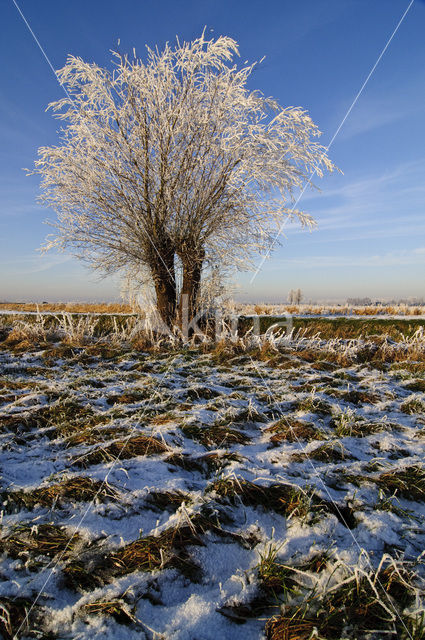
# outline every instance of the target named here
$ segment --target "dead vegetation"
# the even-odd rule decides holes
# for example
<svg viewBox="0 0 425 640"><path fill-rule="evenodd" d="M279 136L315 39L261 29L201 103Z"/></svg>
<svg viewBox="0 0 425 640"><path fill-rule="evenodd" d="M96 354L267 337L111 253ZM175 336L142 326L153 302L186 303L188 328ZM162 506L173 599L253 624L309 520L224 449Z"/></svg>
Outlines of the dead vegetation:
<svg viewBox="0 0 425 640"><path fill-rule="evenodd" d="M201 569L191 559L187 547L204 545L201 536L207 531L215 527L213 523L203 516L197 515L177 526L167 529L156 535L151 535L139 538L110 553L103 554L86 563L75 561L68 564L63 571L64 582L67 587L82 592L89 591L110 582L115 578L127 575L136 571L153 572L165 569L175 569L195 582L199 580L201 575Z"/></svg>
<svg viewBox="0 0 425 640"><path fill-rule="evenodd" d="M80 429L86 425L91 425L100 423L106 419L103 416L94 414L90 406L84 406L72 400L66 398L50 405L0 417L0 427L13 432L45 431L47 436L51 438L68 435Z"/></svg>
<svg viewBox="0 0 425 640"><path fill-rule="evenodd" d="M330 463L335 463L353 459L353 457L340 441L335 440L327 442L311 451L292 454L292 460L296 462L302 462L308 459L312 459L319 462Z"/></svg>
<svg viewBox="0 0 425 640"><path fill-rule="evenodd" d="M59 482L45 487L41 487L30 491L16 491L4 493L2 496L4 508L8 511L24 509L31 510L38 506L51 508L55 506L59 507L68 502L90 502L94 500L101 502L110 501L117 501L119 497L119 493L106 483L100 481L96 481L84 476L78 476L63 480Z"/></svg>
<svg viewBox="0 0 425 640"><path fill-rule="evenodd" d="M410 615L403 613L403 608L414 600L414 589L412 585L412 577L393 563L383 569L379 569L375 573L363 571L358 574L346 570L345 580L330 588L322 595L311 592L300 606L285 606L283 614L272 618L266 624L266 640L310 640L316 632L321 639L338 640L342 637L354 637L358 640L365 640L370 637L392 635L405 638L410 637L406 631ZM423 636L415 635L415 639Z"/></svg>
<svg viewBox="0 0 425 640"><path fill-rule="evenodd" d="M9 598L2 596L0 598L0 634L4 640L16 640L26 634L31 633L31 637L42 637L43 615L41 607L37 606L34 607L32 602L25 598L20 597L14 598Z"/></svg>
<svg viewBox="0 0 425 640"><path fill-rule="evenodd" d="M295 578L295 574L292 568L285 565L277 560L277 548L270 544L264 553L261 555L259 564L257 566L258 575L261 588L268 600L272 602L277 600L277 596L281 594L289 595L297 590L298 584Z"/></svg>
<svg viewBox="0 0 425 640"><path fill-rule="evenodd" d="M150 420L150 423L154 425L159 426L171 423L176 420L176 416L175 412L168 411L164 413L153 416ZM180 405L179 408L181 410L189 410L193 405Z"/></svg>
<svg viewBox="0 0 425 640"><path fill-rule="evenodd" d="M376 484L382 491L385 497L384 502L387 510L406 514L405 510L395 507L388 503L389 496L392 498L398 497L419 502L425 502L425 471L420 465L414 465L392 471L385 471L378 476L344 473L345 482L349 482L360 487L362 483L369 482ZM369 466L368 470L372 471L376 471L374 464ZM379 464L377 469L382 468L382 464Z"/></svg>
<svg viewBox="0 0 425 640"><path fill-rule="evenodd" d="M394 493L409 500L415 500L421 502L425 502L425 469L417 465L413 465L396 471L386 471L376 478L368 478L376 483L386 492Z"/></svg>
<svg viewBox="0 0 425 640"><path fill-rule="evenodd" d="M425 413L425 404L419 397L415 396L411 396L411 397L404 401L399 409L403 412L410 415Z"/></svg>
<svg viewBox="0 0 425 640"><path fill-rule="evenodd" d="M112 462L117 459L124 460L140 456L154 455L168 452L169 448L161 441L156 438L140 434L121 440L117 440L102 447L99 447L85 454L75 457L71 460L71 464L84 468L93 465Z"/></svg>
<svg viewBox="0 0 425 640"><path fill-rule="evenodd" d="M192 562L187 551L187 546L203 545L200 535L205 532L199 520L166 530L156 536L147 536L128 544L105 558L102 564L102 570L112 576L120 576L137 571L151 572L156 570L173 567L196 582L200 574L200 568Z"/></svg>
<svg viewBox="0 0 425 640"><path fill-rule="evenodd" d="M298 401L296 409L300 412L307 413L313 413L321 415L330 415L332 412L332 408L330 404L325 400L312 394L312 395Z"/></svg>
<svg viewBox="0 0 425 640"><path fill-rule="evenodd" d="M0 342L0 349L5 349L10 350L16 353L21 353L35 351L45 349L49 347L50 342L53 342L57 337L54 332L50 332L40 331L35 328L19 328L15 327L7 335L4 340Z"/></svg>
<svg viewBox="0 0 425 640"><path fill-rule="evenodd" d="M78 533L70 534L65 527L52 524L41 523L32 525L26 524L18 524L10 534L0 539L0 547L1 551L6 552L10 557L24 559L35 558L38 556L54 557L60 554L64 554L68 556L80 542L80 537Z"/></svg>
<svg viewBox="0 0 425 640"><path fill-rule="evenodd" d="M60 313L58 312L79 313L96 313L100 314L121 313L129 314L134 313L132 307L126 304L118 303L84 303L70 302L44 303L6 303L4 302L0 304L0 309L9 311L32 312L39 312L37 311Z"/></svg>
<svg viewBox="0 0 425 640"><path fill-rule="evenodd" d="M349 437L365 437L383 430L389 431L394 428L393 424L385 421L379 422L373 422L368 420L349 409L337 412L330 421L330 427L334 428L334 433L338 438Z"/></svg>
<svg viewBox="0 0 425 640"><path fill-rule="evenodd" d="M93 564L86 561L73 560L62 567L62 586L74 591L81 593L89 592L100 587L104 586L104 581L99 573L93 568Z"/></svg>
<svg viewBox="0 0 425 640"><path fill-rule="evenodd" d="M265 429L264 432L272 434L270 437L270 442L277 445L283 441L292 442L297 442L300 440L309 442L310 441L324 439L324 434L312 424L313 423L289 417L283 417L273 425Z"/></svg>
<svg viewBox="0 0 425 640"><path fill-rule="evenodd" d="M183 504L188 504L192 501L191 496L183 492L163 491L150 491L145 500L148 505L160 511L165 510L176 511Z"/></svg>
<svg viewBox="0 0 425 640"><path fill-rule="evenodd" d="M332 395L346 402L357 405L371 404L375 404L380 401L381 397L377 394L360 389L340 390L333 389ZM329 391L325 392L330 395Z"/></svg>
<svg viewBox="0 0 425 640"><path fill-rule="evenodd" d="M189 424L191 425L182 425L181 430L186 437L197 441L206 447L216 446L221 447L225 447L234 444L247 444L250 442L250 438L245 434L238 430L227 427L215 425L209 427L207 426L200 426Z"/></svg>
<svg viewBox="0 0 425 640"><path fill-rule="evenodd" d="M280 616L271 618L266 624L266 640L310 640L313 636L316 626L314 621L304 618L296 619L292 617L284 616Z"/></svg>
<svg viewBox="0 0 425 640"><path fill-rule="evenodd" d="M125 405L137 403L141 402L147 399L151 396L152 391L148 389L144 390L138 390L129 390L121 393L108 396L106 400L109 405L123 404Z"/></svg>
<svg viewBox="0 0 425 640"><path fill-rule="evenodd" d="M98 600L84 605L81 609L82 614L90 616L110 616L116 620L119 624L128 625L136 622L135 614L124 600L119 598L117 598L110 600Z"/></svg>
<svg viewBox="0 0 425 640"><path fill-rule="evenodd" d="M65 440L66 444L66 447L72 447L80 445L90 445L95 444L109 440L112 440L130 433L128 428L115 427L91 428L80 430L76 429L71 429L71 435L66 436ZM64 430L62 427L62 433Z"/></svg>
<svg viewBox="0 0 425 640"><path fill-rule="evenodd" d="M404 385L404 388L414 392L418 392L425 393L425 379L415 379L417 380L412 380L408 382Z"/></svg>
<svg viewBox="0 0 425 640"><path fill-rule="evenodd" d="M213 491L222 498L234 503L239 500L246 506L262 507L266 510L272 510L286 516L293 516L304 517L308 514L311 504L311 498L306 492L292 485L286 484L275 484L265 487L256 484L243 479L233 478L221 479L214 482L208 487L208 491Z"/></svg>

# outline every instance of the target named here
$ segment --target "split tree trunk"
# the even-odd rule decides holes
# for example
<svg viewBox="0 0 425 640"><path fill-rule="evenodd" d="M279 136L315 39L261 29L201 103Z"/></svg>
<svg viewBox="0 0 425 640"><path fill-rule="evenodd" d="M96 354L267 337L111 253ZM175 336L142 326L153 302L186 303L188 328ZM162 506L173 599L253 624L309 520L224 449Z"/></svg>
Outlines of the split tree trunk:
<svg viewBox="0 0 425 640"><path fill-rule="evenodd" d="M179 320L181 326L184 319L189 323L193 320L199 310L199 295L200 289L202 268L205 255L204 249L195 251L186 251L184 255L180 257L182 262L183 274L182 286L179 304Z"/></svg>
<svg viewBox="0 0 425 640"><path fill-rule="evenodd" d="M162 320L168 328L172 328L176 318L176 285L174 259L175 255L174 248L170 245L156 242L156 246L158 253L152 253L151 269L156 295L157 310Z"/></svg>
<svg viewBox="0 0 425 640"><path fill-rule="evenodd" d="M176 299L175 280L169 277L165 274L161 274L163 275L155 279L155 287L157 307L158 312L162 320L168 328L172 327L175 320L176 312Z"/></svg>

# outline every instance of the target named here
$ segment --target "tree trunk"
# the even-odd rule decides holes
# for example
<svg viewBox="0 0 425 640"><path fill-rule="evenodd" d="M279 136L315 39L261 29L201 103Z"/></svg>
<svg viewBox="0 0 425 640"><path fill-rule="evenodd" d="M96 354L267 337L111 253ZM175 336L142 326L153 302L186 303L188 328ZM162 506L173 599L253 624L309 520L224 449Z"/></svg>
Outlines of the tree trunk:
<svg viewBox="0 0 425 640"><path fill-rule="evenodd" d="M158 246L158 253L153 254L153 259L151 269L156 295L157 310L162 320L168 328L171 328L176 319L176 288L174 258L174 249L168 247Z"/></svg>
<svg viewBox="0 0 425 640"><path fill-rule="evenodd" d="M171 328L175 320L176 312L176 299L175 280L163 274L163 277L155 279L155 286L157 310L161 318L167 327Z"/></svg>
<svg viewBox="0 0 425 640"><path fill-rule="evenodd" d="M182 261L183 275L182 287L179 304L179 320L181 326L184 319L190 324L199 310L198 306L202 267L205 253L202 249L194 252L185 252L185 256L180 256Z"/></svg>

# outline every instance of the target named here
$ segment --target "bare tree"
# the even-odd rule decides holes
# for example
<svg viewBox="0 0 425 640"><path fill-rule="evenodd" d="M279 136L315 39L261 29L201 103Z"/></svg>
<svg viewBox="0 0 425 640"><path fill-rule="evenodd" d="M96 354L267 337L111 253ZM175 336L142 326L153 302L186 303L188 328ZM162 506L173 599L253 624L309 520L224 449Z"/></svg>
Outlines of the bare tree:
<svg viewBox="0 0 425 640"><path fill-rule="evenodd" d="M297 219L306 227L315 223L310 216L288 206L296 189L303 186L315 172L320 178L325 170L334 170L325 149L314 140L321 134L306 112L299 108L283 108L275 101L247 88L247 81L255 65L238 68L232 61L239 51L236 42L227 36L208 41L203 34L193 42L166 46L162 51L147 49L147 61L114 53L114 69L108 70L70 55L58 75L69 96L49 105L57 117L65 122L59 145L40 148L34 171L42 176L42 202L56 210L55 232L44 247L67 249L104 274L124 270L135 273L146 272L155 289L158 312L168 325L172 325L183 299L188 300L190 317L194 313L199 295L202 272L216 264L223 268L245 268L255 254L269 249L283 220L289 216Z"/></svg>

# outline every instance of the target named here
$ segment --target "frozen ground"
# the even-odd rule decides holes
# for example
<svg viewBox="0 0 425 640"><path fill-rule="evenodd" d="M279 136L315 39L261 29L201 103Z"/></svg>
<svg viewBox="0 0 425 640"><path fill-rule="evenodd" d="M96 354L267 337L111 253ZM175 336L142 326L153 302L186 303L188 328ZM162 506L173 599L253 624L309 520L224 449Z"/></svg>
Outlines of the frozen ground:
<svg viewBox="0 0 425 640"><path fill-rule="evenodd" d="M425 546L425 373L413 373L408 365L372 367L366 362L341 365L311 352L290 352L268 359L241 354L185 350L167 355L59 346L36 351L0 350L0 422L2 515L0 537L0 630L4 638L21 637L76 639L259 640L266 637L266 620L311 599L319 635L267 627L269 639L420 637L408 621L423 610L421 596L425 574L422 557ZM323 627L319 601L354 578L357 585L363 575L376 586L388 618L376 630L376 621L365 607L362 621L345 619ZM380 585L393 566L405 582L403 601L391 583Z"/></svg>

